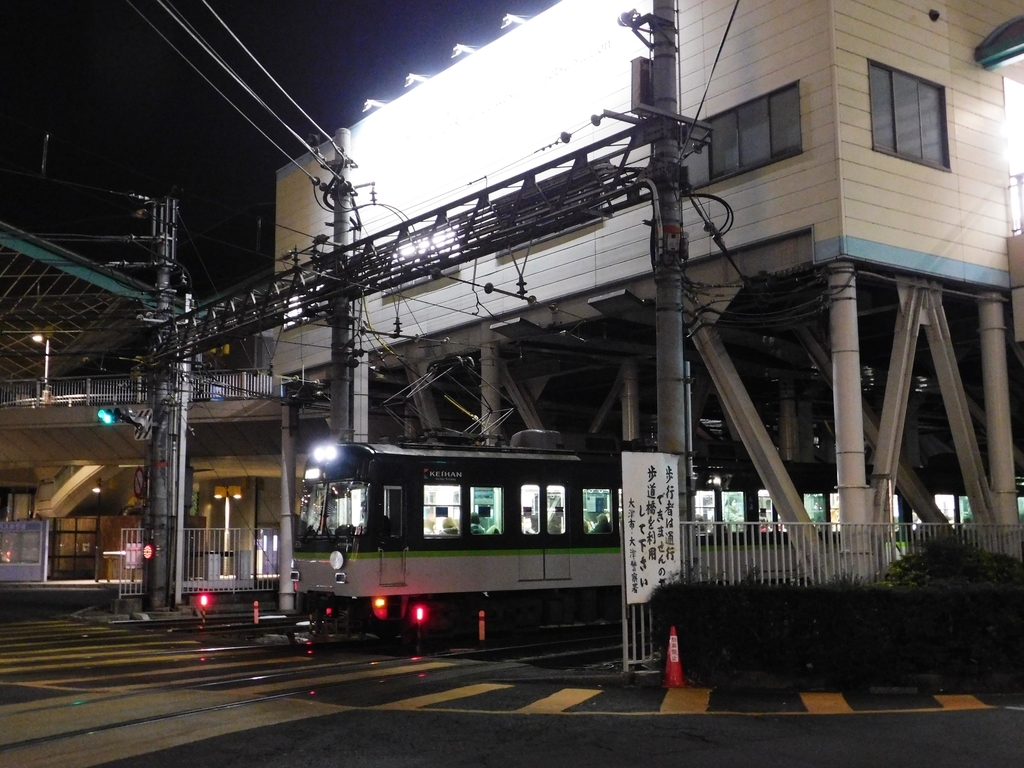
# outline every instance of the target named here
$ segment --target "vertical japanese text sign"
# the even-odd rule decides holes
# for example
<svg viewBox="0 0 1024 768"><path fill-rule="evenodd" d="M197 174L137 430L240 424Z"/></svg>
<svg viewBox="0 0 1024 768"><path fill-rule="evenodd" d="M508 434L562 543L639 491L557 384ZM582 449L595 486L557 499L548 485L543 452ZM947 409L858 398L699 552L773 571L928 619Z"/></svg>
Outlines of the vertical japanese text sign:
<svg viewBox="0 0 1024 768"><path fill-rule="evenodd" d="M679 536L680 506L678 476L679 456L666 453L624 453L622 455L623 477L623 551L625 563L625 583L627 604L647 603L655 587L678 577L681 571L681 558L679 552Z"/></svg>

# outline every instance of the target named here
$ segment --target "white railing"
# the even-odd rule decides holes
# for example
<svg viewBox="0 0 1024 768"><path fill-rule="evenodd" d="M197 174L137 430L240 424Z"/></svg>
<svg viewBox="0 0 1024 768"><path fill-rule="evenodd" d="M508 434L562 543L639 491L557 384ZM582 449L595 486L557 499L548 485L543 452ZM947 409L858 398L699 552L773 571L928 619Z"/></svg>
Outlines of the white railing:
<svg viewBox="0 0 1024 768"><path fill-rule="evenodd" d="M277 529L261 529L255 532L248 529L185 529L183 544L182 592L188 594L202 592L276 591L279 578L278 573L279 536ZM120 597L143 595L143 559L144 529L122 529L121 551L117 553L119 557L118 574Z"/></svg>
<svg viewBox="0 0 1024 768"><path fill-rule="evenodd" d="M929 540L943 536L951 536L984 549L1022 559L1022 528L1017 525L964 525L955 527L943 524L852 524L806 523L799 524L682 522L683 578L691 581L733 584L742 582L804 584L822 584L844 579L868 582L880 581L891 563L905 555L916 551Z"/></svg>
<svg viewBox="0 0 1024 768"><path fill-rule="evenodd" d="M182 593L192 593L205 591L224 592L276 590L278 581L278 534L276 530L265 529L255 532L249 529L184 529L182 580Z"/></svg>
<svg viewBox="0 0 1024 768"><path fill-rule="evenodd" d="M0 407L35 407L52 405L67 406L144 405L151 400L145 379L128 376L96 377L52 378L44 384L43 380L12 380L0 381ZM240 371L207 371L193 372L191 376L192 390L190 401L247 400L273 398L276 394L273 376L259 371L244 370Z"/></svg>
<svg viewBox="0 0 1024 768"><path fill-rule="evenodd" d="M121 530L121 550L117 553L118 558L117 575L119 583L119 594L122 597L143 595L143 558L142 553L144 541L144 529L132 529L126 528Z"/></svg>

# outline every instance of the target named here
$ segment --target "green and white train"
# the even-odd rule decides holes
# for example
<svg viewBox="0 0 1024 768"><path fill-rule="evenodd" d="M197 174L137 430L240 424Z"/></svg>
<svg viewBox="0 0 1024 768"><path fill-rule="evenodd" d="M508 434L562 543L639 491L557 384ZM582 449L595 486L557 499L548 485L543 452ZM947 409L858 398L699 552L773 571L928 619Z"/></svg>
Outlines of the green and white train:
<svg viewBox="0 0 1024 768"><path fill-rule="evenodd" d="M339 444L316 448L306 467L301 509L296 521L292 578L304 607L319 616L345 617L353 631L384 623L408 625L418 614L432 632L455 631L472 627L483 610L491 627L508 628L620 619L623 564L620 551L621 466L618 454L579 454L564 450L427 445Z"/></svg>

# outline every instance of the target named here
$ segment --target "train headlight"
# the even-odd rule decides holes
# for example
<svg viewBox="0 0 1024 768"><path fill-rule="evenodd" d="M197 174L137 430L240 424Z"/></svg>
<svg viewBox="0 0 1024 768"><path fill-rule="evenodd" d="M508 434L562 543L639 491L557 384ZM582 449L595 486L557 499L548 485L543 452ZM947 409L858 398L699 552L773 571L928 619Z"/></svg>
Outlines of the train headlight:
<svg viewBox="0 0 1024 768"><path fill-rule="evenodd" d="M320 463L332 461L338 457L338 450L336 446L332 445L322 445L315 448L313 452L314 460Z"/></svg>
<svg viewBox="0 0 1024 768"><path fill-rule="evenodd" d="M342 552L335 550L330 555L329 560L331 567L335 570L339 570L345 565L345 558Z"/></svg>
<svg viewBox="0 0 1024 768"><path fill-rule="evenodd" d="M378 597L373 599L371 604L374 616L379 620L383 621L387 619L388 607L388 602L386 598L382 597Z"/></svg>

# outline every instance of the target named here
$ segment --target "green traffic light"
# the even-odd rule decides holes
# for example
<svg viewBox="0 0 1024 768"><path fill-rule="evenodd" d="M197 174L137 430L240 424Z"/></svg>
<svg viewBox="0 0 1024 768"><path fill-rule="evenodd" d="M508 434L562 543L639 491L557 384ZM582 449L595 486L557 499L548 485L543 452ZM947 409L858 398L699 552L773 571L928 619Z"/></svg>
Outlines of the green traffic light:
<svg viewBox="0 0 1024 768"><path fill-rule="evenodd" d="M97 417L100 422L105 425L113 425L116 421L116 417L114 411L107 409L99 409L97 412Z"/></svg>

